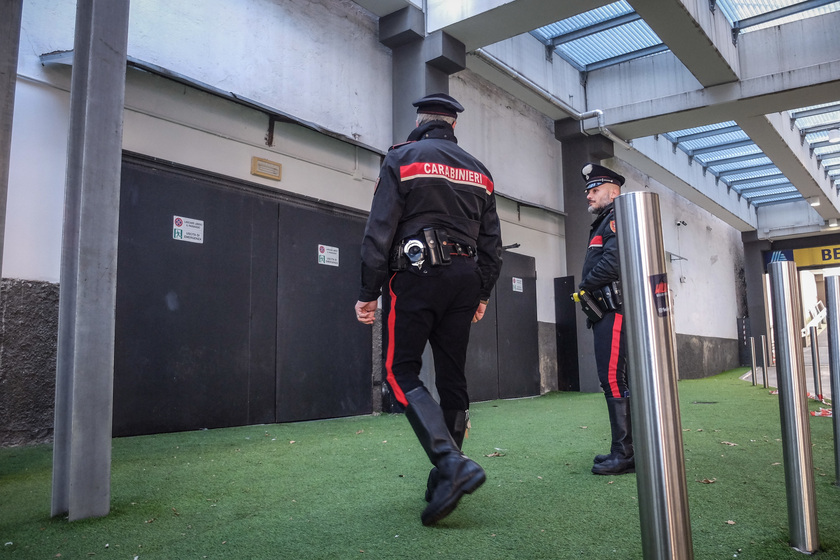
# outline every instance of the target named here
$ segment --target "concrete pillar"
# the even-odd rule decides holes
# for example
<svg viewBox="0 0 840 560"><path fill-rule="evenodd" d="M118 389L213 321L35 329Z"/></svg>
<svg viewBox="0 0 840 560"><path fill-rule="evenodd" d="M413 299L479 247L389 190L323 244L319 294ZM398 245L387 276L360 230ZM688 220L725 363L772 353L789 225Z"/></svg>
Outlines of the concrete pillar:
<svg viewBox="0 0 840 560"><path fill-rule="evenodd" d="M2 273L5 223L9 175L11 142L16 82L22 9L22 0L8 0L0 3L0 277Z"/></svg>
<svg viewBox="0 0 840 560"><path fill-rule="evenodd" d="M562 166L563 172L562 179L566 214L565 223L567 265L568 274L574 276L574 287L580 282L583 263L589 239L590 226L594 217L588 213L584 190L585 185L580 171L587 162L598 163L613 156L613 142L600 135L587 136L580 132L579 122L572 119L555 122L555 138L561 142ZM601 392L595 361L592 332L586 327L584 314L576 309L577 331L577 347L579 370L579 385L582 392Z"/></svg>
<svg viewBox="0 0 840 560"><path fill-rule="evenodd" d="M70 521L107 515L110 507L111 434L113 399L113 369L117 249L122 133L129 8L129 0L78 0L77 5L71 96L60 287L52 496L52 516L68 513Z"/></svg>
<svg viewBox="0 0 840 560"><path fill-rule="evenodd" d="M769 319L765 297L764 282L765 284L763 252L771 249L771 242L758 239L755 232L742 233L742 240L744 247L744 260L749 326L750 335L758 341L763 334L766 341L770 342ZM757 358L761 355L761 367L766 368L769 364L764 363L764 356L770 357L765 348L765 353L757 353Z"/></svg>
<svg viewBox="0 0 840 560"><path fill-rule="evenodd" d="M449 93L449 76L466 68L466 52L464 44L440 30L427 36L425 32L425 14L412 5L380 18L380 42L392 50L393 143L403 142L414 127L416 113L411 103L427 94L436 92Z"/></svg>

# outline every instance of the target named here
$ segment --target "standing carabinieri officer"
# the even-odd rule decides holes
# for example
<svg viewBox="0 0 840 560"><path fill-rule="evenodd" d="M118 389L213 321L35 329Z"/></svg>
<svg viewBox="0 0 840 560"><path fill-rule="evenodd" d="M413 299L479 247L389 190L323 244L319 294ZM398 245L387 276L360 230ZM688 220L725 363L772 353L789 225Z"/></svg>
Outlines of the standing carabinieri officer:
<svg viewBox="0 0 840 560"><path fill-rule="evenodd" d="M626 366L626 346L623 324L623 317L618 284L620 280L619 255L616 235L614 201L625 181L624 177L605 167L588 162L582 169L589 212L596 215L591 227L588 249L585 256L579 289L593 296L598 303L603 317L596 321L587 318L587 325L593 330L596 365L600 383L606 398L610 422L612 440L610 454L595 456L592 473L602 475L616 475L635 472L635 464L631 428L629 394Z"/></svg>
<svg viewBox="0 0 840 560"><path fill-rule="evenodd" d="M387 381L433 465L425 497L429 503L420 517L424 525L432 525L449 514L464 494L471 493L485 481L484 469L460 452L467 426L469 402L465 370L470 324L482 318L500 270L502 247L491 174L484 165L458 145L453 129L462 105L445 93L427 95L413 104L417 109L417 126L406 142L390 148L380 172L362 244L361 292L355 308L359 322L372 325L380 291L383 295L384 339L383 350ZM425 343L431 344L435 365L435 384L441 400L439 406L419 378Z"/></svg>

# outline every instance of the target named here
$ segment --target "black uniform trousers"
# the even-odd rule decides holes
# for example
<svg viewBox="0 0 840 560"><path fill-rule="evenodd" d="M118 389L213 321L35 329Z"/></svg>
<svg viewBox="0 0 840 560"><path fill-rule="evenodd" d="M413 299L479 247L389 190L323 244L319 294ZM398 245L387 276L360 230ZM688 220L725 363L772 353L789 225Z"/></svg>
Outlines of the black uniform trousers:
<svg viewBox="0 0 840 560"><path fill-rule="evenodd" d="M603 318L592 325L592 329L594 337L594 350L598 375L601 386L607 398L621 398L629 396L626 367L626 344L623 326L623 314L615 312L605 313Z"/></svg>
<svg viewBox="0 0 840 560"><path fill-rule="evenodd" d="M406 270L393 273L383 291L384 331L383 351L387 380L396 398L403 406L407 406L406 393L423 385L419 377L424 349L428 340L432 348L435 368L435 383L440 399L440 407L445 410L467 410L469 406L465 368L471 323L479 303L481 282L477 264L472 257L453 255L450 265L432 267L425 262L421 270L411 264Z"/></svg>

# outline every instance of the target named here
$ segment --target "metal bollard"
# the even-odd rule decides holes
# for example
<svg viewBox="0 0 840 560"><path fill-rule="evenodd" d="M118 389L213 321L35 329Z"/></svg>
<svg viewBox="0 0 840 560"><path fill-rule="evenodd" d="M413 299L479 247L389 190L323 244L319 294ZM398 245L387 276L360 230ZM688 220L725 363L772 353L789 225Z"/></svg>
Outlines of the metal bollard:
<svg viewBox="0 0 840 560"><path fill-rule="evenodd" d="M751 366L751 373L752 385L755 386L756 384L756 360L755 345L755 341L754 337L750 337Z"/></svg>
<svg viewBox="0 0 840 560"><path fill-rule="evenodd" d="M687 496L683 444L677 389L676 344L672 321L658 195L648 192L633 192L618 196L615 200L617 235L620 259L628 349L628 366L640 517L644 559L669 559L692 560L693 554Z"/></svg>
<svg viewBox="0 0 840 560"><path fill-rule="evenodd" d="M810 336L811 348L812 366L814 381L814 394L816 399L822 401L821 373L820 356L819 358L818 333L816 327L810 327Z"/></svg>
<svg viewBox="0 0 840 560"><path fill-rule="evenodd" d="M762 361L763 385L764 389L768 388L768 379L767 370L768 366L767 357L767 351L766 336L761 334Z"/></svg>
<svg viewBox="0 0 840 560"><path fill-rule="evenodd" d="M833 415L832 413L835 459L835 485L840 486L840 416L836 413L837 408L834 404L840 396L840 279L836 276L830 276L825 279L829 364L832 405Z"/></svg>
<svg viewBox="0 0 840 560"><path fill-rule="evenodd" d="M789 529L792 547L801 552L812 553L818 549L818 537L808 404L807 403L803 353L801 348L802 314L799 280L795 262L790 261L769 263L772 308L777 362L776 368L778 381Z"/></svg>

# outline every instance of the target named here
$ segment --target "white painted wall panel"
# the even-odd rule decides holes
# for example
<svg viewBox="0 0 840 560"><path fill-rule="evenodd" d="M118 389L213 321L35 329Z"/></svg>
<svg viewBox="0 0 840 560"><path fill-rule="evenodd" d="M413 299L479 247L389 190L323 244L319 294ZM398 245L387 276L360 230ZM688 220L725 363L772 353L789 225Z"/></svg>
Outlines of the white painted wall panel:
<svg viewBox="0 0 840 560"><path fill-rule="evenodd" d="M8 188L2 276L50 282L59 282L69 111L69 93L20 78L17 83Z"/></svg>
<svg viewBox="0 0 840 560"><path fill-rule="evenodd" d="M497 192L519 200L525 200L544 207L559 210L563 208L561 181L561 144L554 139L553 122L522 102L506 94L476 75L468 72L462 72L450 78L450 93L465 106L465 111L459 118L455 131L460 145L484 162L492 172Z"/></svg>

